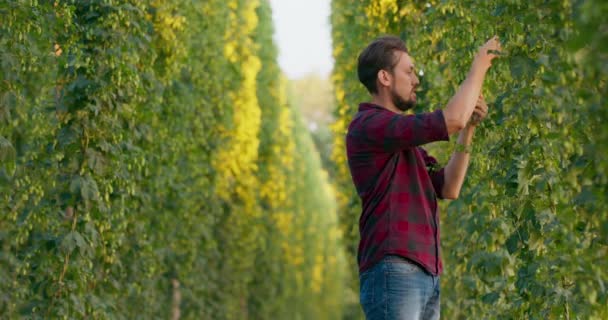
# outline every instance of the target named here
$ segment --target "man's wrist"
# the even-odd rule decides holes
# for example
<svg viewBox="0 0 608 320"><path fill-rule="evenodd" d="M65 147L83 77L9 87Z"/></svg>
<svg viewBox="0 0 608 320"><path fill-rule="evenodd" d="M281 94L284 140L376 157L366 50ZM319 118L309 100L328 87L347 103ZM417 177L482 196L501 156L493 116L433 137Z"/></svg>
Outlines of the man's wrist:
<svg viewBox="0 0 608 320"><path fill-rule="evenodd" d="M466 125L464 129L470 131L474 131L475 127L476 128L479 123L474 123L471 121L469 121Z"/></svg>
<svg viewBox="0 0 608 320"><path fill-rule="evenodd" d="M478 54L474 59L472 64L471 71L475 73L479 72L485 76L485 75L491 66L491 63L487 61L482 57L481 58Z"/></svg>

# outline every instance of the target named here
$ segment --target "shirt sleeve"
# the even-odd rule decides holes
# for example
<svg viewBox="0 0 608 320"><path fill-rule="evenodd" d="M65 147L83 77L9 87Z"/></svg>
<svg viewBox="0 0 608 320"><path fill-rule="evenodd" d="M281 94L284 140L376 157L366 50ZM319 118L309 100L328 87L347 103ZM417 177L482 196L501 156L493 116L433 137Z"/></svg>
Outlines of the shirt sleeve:
<svg viewBox="0 0 608 320"><path fill-rule="evenodd" d="M422 113L414 115L403 115L388 111L376 112L365 117L362 117L360 125L356 133L359 139L371 149L370 151L394 153L398 151L436 141L448 141L449 137L442 109L429 113Z"/></svg>
<svg viewBox="0 0 608 320"><path fill-rule="evenodd" d="M440 167L436 159L428 154L423 148L419 148L423 157L426 168L429 175L438 198L444 199L442 192L445 181L445 176L444 172L446 167Z"/></svg>

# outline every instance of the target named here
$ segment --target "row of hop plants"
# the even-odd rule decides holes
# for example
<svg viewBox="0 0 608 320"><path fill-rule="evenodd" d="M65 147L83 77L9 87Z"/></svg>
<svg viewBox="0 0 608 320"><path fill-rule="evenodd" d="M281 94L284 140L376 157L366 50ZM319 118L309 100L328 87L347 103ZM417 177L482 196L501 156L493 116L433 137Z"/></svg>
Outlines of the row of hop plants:
<svg viewBox="0 0 608 320"><path fill-rule="evenodd" d="M204 2L144 0L114 1L104 0L37 2L10 0L0 4L0 178L0 314L6 318L119 319L180 318L189 319L264 319L269 318L332 319L341 318L346 263L336 212L334 193L300 115L286 94L286 83L277 64L277 50L273 40L272 15L268 1L233 0Z"/></svg>

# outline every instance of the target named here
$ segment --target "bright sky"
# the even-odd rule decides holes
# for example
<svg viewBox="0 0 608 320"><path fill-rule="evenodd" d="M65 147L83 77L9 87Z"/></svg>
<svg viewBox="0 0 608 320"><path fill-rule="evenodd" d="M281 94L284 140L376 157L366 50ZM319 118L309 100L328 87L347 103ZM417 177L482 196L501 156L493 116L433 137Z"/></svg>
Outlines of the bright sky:
<svg viewBox="0 0 608 320"><path fill-rule="evenodd" d="M323 76L328 76L333 66L329 17L330 13L330 0L270 0L273 12L273 20L275 28L274 38L279 50L279 64L288 78L295 79L310 73L317 73Z"/></svg>

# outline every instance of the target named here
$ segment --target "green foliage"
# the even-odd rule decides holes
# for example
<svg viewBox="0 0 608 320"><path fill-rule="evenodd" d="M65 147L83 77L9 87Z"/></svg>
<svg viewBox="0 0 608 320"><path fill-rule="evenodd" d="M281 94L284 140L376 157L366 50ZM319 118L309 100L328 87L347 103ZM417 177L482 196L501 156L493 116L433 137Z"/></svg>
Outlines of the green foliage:
<svg viewBox="0 0 608 320"><path fill-rule="evenodd" d="M182 318L191 319L264 319L279 315L294 315L291 306L298 305L295 315L301 318L340 318L342 276L345 271L332 194L306 131L285 97L286 89L276 62L276 49L272 41L271 14L267 1L184 1L137 0L125 1L92 0L47 2L5 1L0 4L0 69L0 314L8 318L117 319Z"/></svg>
<svg viewBox="0 0 608 320"><path fill-rule="evenodd" d="M402 1L362 1L354 5L347 1L334 0L332 19L336 65L333 77L338 104L334 158L337 164L336 181L342 195L339 212L349 251L353 252L357 238L355 226L360 207L349 178L343 150L344 131L360 102L369 99L356 77L356 55L375 37L383 33L396 34L404 37L418 68L424 70L423 87L418 112L442 108L464 78L477 48L493 35L498 34L503 42L504 55L495 62L486 79L483 90L490 107L490 116L477 131L474 141L474 150L468 176L459 199L443 207L442 242L446 271L442 279L444 315L449 319L482 318L510 319L515 318L607 318L608 293L607 234L608 215L606 165L600 157L606 153L606 23L603 19L607 6L599 1L589 2L449 1L410 2ZM452 147L440 143L432 152L445 162L450 154L440 152Z"/></svg>

